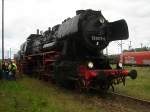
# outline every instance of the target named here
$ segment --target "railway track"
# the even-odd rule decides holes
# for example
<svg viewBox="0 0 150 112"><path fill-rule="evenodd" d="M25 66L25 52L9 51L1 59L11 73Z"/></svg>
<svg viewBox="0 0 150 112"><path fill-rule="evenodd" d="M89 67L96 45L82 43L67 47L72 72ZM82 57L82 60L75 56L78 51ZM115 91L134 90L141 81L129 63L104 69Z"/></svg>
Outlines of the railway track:
<svg viewBox="0 0 150 112"><path fill-rule="evenodd" d="M122 101L127 101L131 102L145 106L150 108L150 101L136 98L131 96L124 95L118 94L120 93L111 92L111 95L118 98L124 100Z"/></svg>
<svg viewBox="0 0 150 112"><path fill-rule="evenodd" d="M98 96L97 97L97 93L94 97L91 98L91 102L92 102L96 105L102 107L106 109L106 112L150 112L150 101L147 101L142 99L138 99L130 96L124 95L118 93L112 92L110 92L108 93L103 96L102 95Z"/></svg>

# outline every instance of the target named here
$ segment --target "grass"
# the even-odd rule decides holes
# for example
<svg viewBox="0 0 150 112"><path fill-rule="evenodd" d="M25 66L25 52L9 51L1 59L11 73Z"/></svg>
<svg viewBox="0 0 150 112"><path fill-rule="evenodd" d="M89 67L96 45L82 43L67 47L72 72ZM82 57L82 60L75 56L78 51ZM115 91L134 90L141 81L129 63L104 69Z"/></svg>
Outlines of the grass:
<svg viewBox="0 0 150 112"><path fill-rule="evenodd" d="M72 91L62 89L54 85L40 81L36 79L25 77L21 79L16 80L18 81L14 81L0 80L0 112L114 112L119 111L124 112L129 111L127 112L146 112L144 107L142 111L140 107L134 105L136 104L133 104L129 103L129 105L117 99L109 98L102 98L99 96L81 94L75 93ZM149 84L150 76L146 74L150 72L148 68L135 68L139 70L138 71L139 75L137 79L133 81L129 79L127 79L127 86L125 87L121 85L116 86L116 91L120 92L124 94L134 95L135 96L147 99L149 99L149 92L150 94ZM141 90L140 92L138 91Z"/></svg>
<svg viewBox="0 0 150 112"><path fill-rule="evenodd" d="M132 69L136 69L138 74L138 75L137 79L133 80L129 78L127 78L126 82L126 86L124 86L121 84L116 86L115 89L116 89L115 91L120 93L123 94L132 96L143 99L148 100L150 101L150 67L125 67L125 68L130 70Z"/></svg>
<svg viewBox="0 0 150 112"><path fill-rule="evenodd" d="M74 95L68 91L62 90L64 91L60 91L59 88L58 88L53 85L55 87L51 87L51 85L46 84L41 82L41 81L35 79L31 79L26 77L22 79L17 81L12 81L0 80L0 112L104 112L104 110L90 103L86 103L86 101L78 101Z"/></svg>

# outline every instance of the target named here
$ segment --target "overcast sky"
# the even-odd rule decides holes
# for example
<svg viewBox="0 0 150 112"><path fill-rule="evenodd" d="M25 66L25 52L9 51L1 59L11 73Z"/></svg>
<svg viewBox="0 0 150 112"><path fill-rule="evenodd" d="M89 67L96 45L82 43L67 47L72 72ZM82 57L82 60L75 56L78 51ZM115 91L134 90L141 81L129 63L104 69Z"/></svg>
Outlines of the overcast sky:
<svg viewBox="0 0 150 112"><path fill-rule="evenodd" d="M131 41L133 42L131 43L133 48L142 46L141 45L141 43L146 46L150 46L150 0L96 0L4 0L5 2L5 52L6 58L8 54L8 50L11 48L13 52L17 51L21 45L31 33L36 33L36 29L45 30L49 27L51 27L62 22L66 18L75 16L75 14L76 10L81 9L86 9L101 10L106 19L111 22L111 21L115 21L123 18L127 21L129 29L129 39L125 41L123 41L123 47L124 49L128 49L129 43ZM109 45L108 49L110 54L120 53L120 48L118 47L117 42L113 42ZM2 12L1 7L2 3L0 1L0 15L2 15ZM1 35L2 28L0 27L0 38L2 34ZM0 52L1 52L1 38L0 40ZM0 17L0 23L2 20ZM0 53L0 57L1 57L1 53Z"/></svg>

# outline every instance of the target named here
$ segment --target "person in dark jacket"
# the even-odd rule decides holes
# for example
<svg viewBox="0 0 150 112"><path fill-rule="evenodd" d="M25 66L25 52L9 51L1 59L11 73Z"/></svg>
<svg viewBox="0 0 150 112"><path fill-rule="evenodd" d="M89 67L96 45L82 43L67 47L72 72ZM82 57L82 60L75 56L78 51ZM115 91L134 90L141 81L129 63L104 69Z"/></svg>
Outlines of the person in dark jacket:
<svg viewBox="0 0 150 112"><path fill-rule="evenodd" d="M0 79L2 79L2 63L0 63Z"/></svg>
<svg viewBox="0 0 150 112"><path fill-rule="evenodd" d="M3 61L2 66L2 78L7 79L9 79L8 73L9 73L8 67L8 63L5 61Z"/></svg>

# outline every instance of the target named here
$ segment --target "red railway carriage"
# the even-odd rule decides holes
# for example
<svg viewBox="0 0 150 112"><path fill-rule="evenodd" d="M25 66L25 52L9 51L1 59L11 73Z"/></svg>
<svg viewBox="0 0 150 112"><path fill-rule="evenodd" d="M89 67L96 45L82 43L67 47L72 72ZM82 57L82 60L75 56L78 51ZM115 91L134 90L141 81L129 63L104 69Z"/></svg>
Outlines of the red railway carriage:
<svg viewBox="0 0 150 112"><path fill-rule="evenodd" d="M140 65L138 66L146 65L150 65L150 51L144 51L140 52L124 52L123 55L120 56L123 56L123 64L128 65Z"/></svg>

